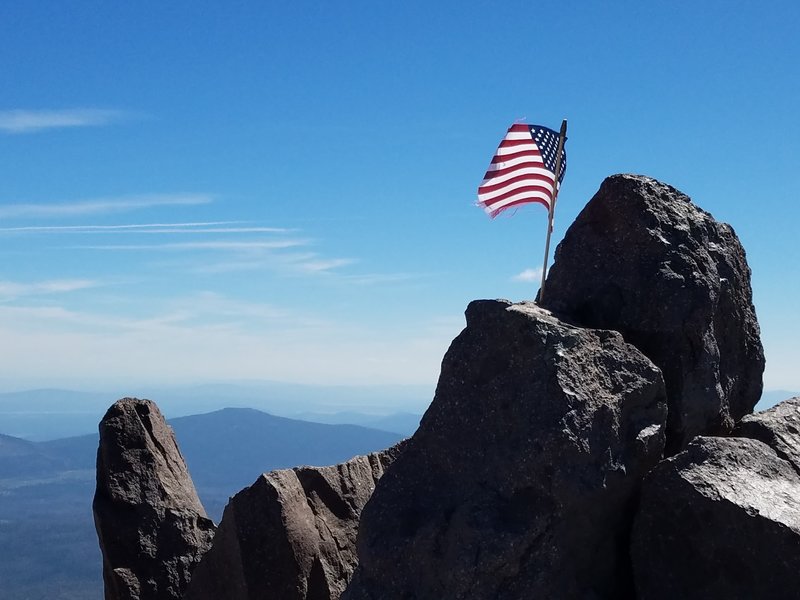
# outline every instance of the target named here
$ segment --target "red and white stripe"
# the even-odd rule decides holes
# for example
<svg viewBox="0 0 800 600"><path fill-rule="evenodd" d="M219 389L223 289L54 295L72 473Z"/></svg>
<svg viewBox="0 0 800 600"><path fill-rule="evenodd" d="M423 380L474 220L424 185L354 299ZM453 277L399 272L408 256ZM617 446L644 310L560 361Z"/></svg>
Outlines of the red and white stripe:
<svg viewBox="0 0 800 600"><path fill-rule="evenodd" d="M549 209L552 201L555 175L545 167L540 151L531 134L530 126L523 124L514 124L509 129L505 137L500 144L478 189L478 202L490 216L494 217L505 209L525 203L541 203Z"/></svg>

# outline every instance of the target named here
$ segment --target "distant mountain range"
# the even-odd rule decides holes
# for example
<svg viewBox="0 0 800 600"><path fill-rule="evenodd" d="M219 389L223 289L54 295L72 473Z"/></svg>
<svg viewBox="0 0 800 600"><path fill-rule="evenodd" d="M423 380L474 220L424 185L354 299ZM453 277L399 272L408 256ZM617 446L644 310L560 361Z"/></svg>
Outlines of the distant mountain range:
<svg viewBox="0 0 800 600"><path fill-rule="evenodd" d="M144 386L115 391L81 391L57 389L42 389L0 393L0 432L33 441L43 441L97 432L97 424L109 406L120 397L131 396L153 399L165 414L175 417L208 412L228 407L254 408L274 415L327 423L348 423L380 428L406 435L411 434L432 397L432 390L425 386L322 386L266 382L227 383L177 387L162 387ZM409 413L417 416L409 419ZM387 417L385 424L379 421Z"/></svg>
<svg viewBox="0 0 800 600"><path fill-rule="evenodd" d="M94 531L91 511L98 440L94 434L42 442L34 442L0 434L0 548L4 549L0 562L0 598L42 598L68 600L98 600L102 598L101 559ZM201 498L210 516L218 521L228 497L255 480L261 472L304 464L323 465L341 462L353 456L389 447L402 438L399 434L353 425L315 423L275 416L253 409L229 408L209 413L175 418L170 421Z"/></svg>
<svg viewBox="0 0 800 600"><path fill-rule="evenodd" d="M274 416L256 410L230 408L207 414L176 418L169 421L175 432L180 447L202 500L206 489L223 487L229 490L229 495L254 481L261 472L300 465L327 465L342 462L354 456L389 447L404 437L398 434L355 425L343 424L323 424Z"/></svg>
<svg viewBox="0 0 800 600"><path fill-rule="evenodd" d="M406 412L399 412L388 415L379 415L350 411L343 411L332 413L319 413L309 412L297 414L296 418L306 421L330 424L352 424L397 433L406 436L411 436L419 426L421 414Z"/></svg>

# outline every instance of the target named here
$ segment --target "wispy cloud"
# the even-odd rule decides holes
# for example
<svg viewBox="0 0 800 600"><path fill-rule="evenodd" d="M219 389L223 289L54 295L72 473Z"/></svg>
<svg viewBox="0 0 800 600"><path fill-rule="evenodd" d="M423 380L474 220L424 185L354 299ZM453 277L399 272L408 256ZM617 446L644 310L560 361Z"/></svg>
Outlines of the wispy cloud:
<svg viewBox="0 0 800 600"><path fill-rule="evenodd" d="M173 301L177 307L184 311L188 309L193 319L207 319L213 322L221 319L227 322L234 321L240 323L244 327L250 327L256 322L286 323L291 322L293 326L300 326L309 319L301 312L278 307L274 305L262 302L252 302L233 299L215 291L204 291L185 298L177 298Z"/></svg>
<svg viewBox="0 0 800 600"><path fill-rule="evenodd" d="M74 128L79 127L102 126L122 119L128 116L128 112L114 109L79 108L71 109L54 109L44 110L20 109L0 111L0 131L13 134L33 133L51 129Z"/></svg>
<svg viewBox="0 0 800 600"><path fill-rule="evenodd" d="M259 226L241 227L195 227L191 228L178 226L180 227L173 228L129 229L125 229L124 232L152 234L183 234L200 233L205 234L212 233L231 234L254 233L289 233L297 231L296 229ZM87 231L89 233L102 230Z"/></svg>
<svg viewBox="0 0 800 600"><path fill-rule="evenodd" d="M540 281L542 274L542 268L529 268L524 270L520 274L515 275L511 278L513 281L522 282L535 282Z"/></svg>
<svg viewBox="0 0 800 600"><path fill-rule="evenodd" d="M355 259L343 258L334 258L330 259L314 259L296 263L298 268L305 272L314 273L319 273L326 272L345 266L352 264L357 261Z"/></svg>
<svg viewBox="0 0 800 600"><path fill-rule="evenodd" d="M338 268L350 265L358 262L358 260L351 258L343 258L337 257L329 258L322 256L315 252L305 252L303 253L296 253L284 254L278 257L280 262L276 265L286 272L297 274L331 274Z"/></svg>
<svg viewBox="0 0 800 600"><path fill-rule="evenodd" d="M26 296L70 292L98 286L97 282L92 280L80 279L68 279L64 280L50 280L35 282L24 282L4 281L0 280L0 299L6 300Z"/></svg>
<svg viewBox="0 0 800 600"><path fill-rule="evenodd" d="M368 274L347 275L343 275L342 279L349 283L366 286L371 285L379 285L395 283L400 283L416 281L424 278L424 275L409 273L366 273Z"/></svg>
<svg viewBox="0 0 800 600"><path fill-rule="evenodd" d="M101 225L45 226L6 227L0 229L0 233L129 233L142 234L223 233L227 234L252 233L290 233L296 231L295 229L259 226L232 226L245 222L241 221L218 221L214 222L161 223L139 224Z"/></svg>
<svg viewBox="0 0 800 600"><path fill-rule="evenodd" d="M315 252L275 252L265 251L259 252L256 246L252 252L235 252L231 258L210 263L205 261L188 268L191 272L203 274L210 274L247 271L268 270L291 276L301 275L308 276L337 274L340 278L345 276L335 270L359 262L355 259L349 258L327 258ZM226 246L221 249L236 249L235 246ZM287 243L282 250L290 247Z"/></svg>
<svg viewBox="0 0 800 600"><path fill-rule="evenodd" d="M0 207L0 217L7 218L34 217L43 218L82 216L124 212L152 207L200 205L211 203L213 199L207 194L175 193L177 194L152 194L102 198L76 201L63 203L26 203L10 204Z"/></svg>
<svg viewBox="0 0 800 600"><path fill-rule="evenodd" d="M0 362L17 377L41 381L41 364L46 364L49 378L83 377L94 380L100 375L146 381L202 381L210 379L272 379L327 383L418 383L435 381L439 360L457 327L433 327L430 323L396 324L404 332L400 336L367 325L360 319L351 322L326 312L318 314L294 305L284 307L243 301L212 293L173 299L165 305L147 308L143 316L136 317L96 311L86 307L77 310L59 306L0 306L0 338L10 342L0 346Z"/></svg>
<svg viewBox="0 0 800 600"><path fill-rule="evenodd" d="M224 250L239 251L283 249L307 245L310 241L299 239L285 239L279 240L233 241L218 240L197 242L180 242L156 244L120 244L76 246L75 249L114 251L139 251L162 250Z"/></svg>
<svg viewBox="0 0 800 600"><path fill-rule="evenodd" d="M314 240L284 235L298 230L274 227L246 227L208 226L234 224L239 222L219 222L162 223L98 226L90 225L72 226L0 228L0 233L56 233L70 232L86 234L123 232L128 233L204 233L245 234L260 233L277 235L243 239L222 238L198 241L172 241L160 243L136 243L86 244L62 247L69 250L128 252L218 252L220 260L209 262L207 256L199 264L166 262L159 265L177 267L189 272L208 274L229 272L259 270L271 270L291 275L306 275L331 274L358 261L352 258L326 257L311 251L296 251L314 245ZM295 252L282 252L294 248Z"/></svg>

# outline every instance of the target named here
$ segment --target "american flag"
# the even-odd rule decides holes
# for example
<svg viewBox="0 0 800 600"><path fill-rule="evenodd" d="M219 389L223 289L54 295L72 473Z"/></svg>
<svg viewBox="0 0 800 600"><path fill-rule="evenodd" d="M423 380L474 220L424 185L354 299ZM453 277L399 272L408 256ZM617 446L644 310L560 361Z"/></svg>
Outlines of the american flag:
<svg viewBox="0 0 800 600"><path fill-rule="evenodd" d="M500 144L478 189L478 202L492 218L507 208L526 203L541 203L549 209L552 204L559 133L543 126L517 123L511 126ZM562 148L559 182L559 187L566 170L566 152Z"/></svg>

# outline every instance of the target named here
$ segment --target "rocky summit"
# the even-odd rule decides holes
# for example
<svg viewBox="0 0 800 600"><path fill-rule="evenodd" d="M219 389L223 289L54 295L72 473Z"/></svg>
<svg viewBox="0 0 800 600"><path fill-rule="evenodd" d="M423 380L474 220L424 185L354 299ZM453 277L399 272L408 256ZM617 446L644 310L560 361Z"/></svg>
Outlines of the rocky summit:
<svg viewBox="0 0 800 600"><path fill-rule="evenodd" d="M100 438L97 461L97 485L93 505L94 518L103 556L103 573L106 600L169 600L182 598L195 565L210 545L214 532L214 525L206 516L172 432L156 405L148 400L125 398L112 405L99 424Z"/></svg>
<svg viewBox="0 0 800 600"><path fill-rule="evenodd" d="M621 332L627 341L637 346L662 370L668 394L667 452L671 455L683 448L696 434L729 434L735 422L751 411L760 398L765 360L752 298L749 269L744 250L731 226L717 221L675 188L644 176L618 175L607 178L568 230L558 248L545 285L544 306L587 327L607 328Z"/></svg>
<svg viewBox="0 0 800 600"><path fill-rule="evenodd" d="M750 414L760 394L764 361L744 251L731 227L716 221L674 188L644 176L619 175L608 178L566 233L539 304L482 299L468 304L465 327L446 352L435 396L415 435L397 447L330 467L300 467L266 473L230 500L214 540L171 433L152 402L127 400L116 403L102 421L95 514L103 554L107 599L267 600L521 600L535 597L573 600L624 600L797 598L795 578L800 563L800 397L760 413Z"/></svg>
<svg viewBox="0 0 800 600"><path fill-rule="evenodd" d="M381 481L362 515L358 544L359 568L343 598L350 600L386 600L412 598L546 598L621 597L628 593L627 534L640 478L662 457L666 416L665 392L661 374L651 361L614 331L583 329L561 321L533 304L512 304L506 301L475 301L466 309L467 328L456 338L444 358L435 397L414 436Z"/></svg>

